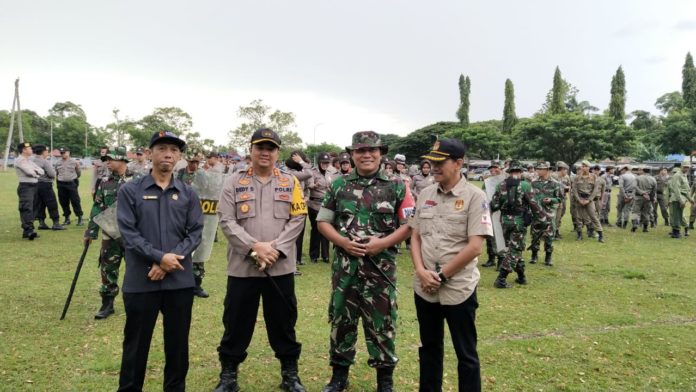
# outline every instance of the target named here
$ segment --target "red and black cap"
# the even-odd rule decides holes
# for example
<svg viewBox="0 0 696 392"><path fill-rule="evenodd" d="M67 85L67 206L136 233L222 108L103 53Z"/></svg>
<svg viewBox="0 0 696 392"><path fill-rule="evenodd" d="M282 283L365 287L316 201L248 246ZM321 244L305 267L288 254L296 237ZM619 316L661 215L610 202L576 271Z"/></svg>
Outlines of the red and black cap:
<svg viewBox="0 0 696 392"><path fill-rule="evenodd" d="M440 139L435 142L431 150L428 154L421 156L421 158L438 162L449 158L455 160L463 158L465 154L465 147L463 143L457 139L447 138Z"/></svg>

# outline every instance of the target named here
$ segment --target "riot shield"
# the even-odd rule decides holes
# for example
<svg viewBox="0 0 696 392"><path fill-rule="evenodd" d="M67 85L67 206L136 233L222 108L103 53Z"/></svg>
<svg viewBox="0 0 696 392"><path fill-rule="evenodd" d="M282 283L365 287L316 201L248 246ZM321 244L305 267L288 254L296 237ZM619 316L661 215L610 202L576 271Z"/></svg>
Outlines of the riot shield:
<svg viewBox="0 0 696 392"><path fill-rule="evenodd" d="M111 238L115 240L119 239L121 236L117 221L117 202L116 202L110 206L106 209L97 215L92 219L101 229L104 234Z"/></svg>
<svg viewBox="0 0 696 392"><path fill-rule="evenodd" d="M196 174L191 184L192 187L199 197L201 204L201 208L204 215L203 219L204 225L201 242L198 248L193 252L193 263L204 263L209 259L212 251L215 235L217 231L218 223L217 209L219 200L227 175L216 171L199 169Z"/></svg>
<svg viewBox="0 0 696 392"><path fill-rule="evenodd" d="M501 252L507 250L504 239L503 231L501 223L501 214L499 210L491 214L496 252L500 253ZM506 177L504 173L497 176L491 176L484 181L486 194L489 202L491 201L496 189L497 185L504 181Z"/></svg>

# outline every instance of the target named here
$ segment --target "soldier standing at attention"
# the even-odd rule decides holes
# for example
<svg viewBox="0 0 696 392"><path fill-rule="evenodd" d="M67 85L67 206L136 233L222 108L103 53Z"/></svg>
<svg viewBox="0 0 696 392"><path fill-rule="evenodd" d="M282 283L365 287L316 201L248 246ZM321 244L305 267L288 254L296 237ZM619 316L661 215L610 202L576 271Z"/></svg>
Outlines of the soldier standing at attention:
<svg viewBox="0 0 696 392"><path fill-rule="evenodd" d="M578 213L578 223L576 227L577 236L577 240L582 240L582 229L585 224L588 228L588 237L593 237L593 232L596 230L598 234L598 241L604 243L602 226L599 221L594 204L594 200L599 191L600 179L593 174L589 172L590 163L582 160L579 172L574 179L572 187L572 196L576 204L576 208Z"/></svg>
<svg viewBox="0 0 696 392"><path fill-rule="evenodd" d="M122 288L126 319L124 329L123 351L118 391L142 391L152 335L160 311L163 316L163 330L165 359L163 388L168 391L185 391L189 362L189 335L192 313L194 280L192 272L191 252L199 245L203 226L200 202L193 189L173 176L174 167L186 146L185 142L170 132L161 131L153 134L149 147L152 152L152 169L149 175L132 180L122 185L118 193L117 220L124 244L126 268Z"/></svg>
<svg viewBox="0 0 696 392"><path fill-rule="evenodd" d="M466 148L460 141L453 139L440 139L430 153L423 157L433 162L433 173L437 184L423 189L417 203L415 217L408 223L412 228L411 251L415 272L413 286L421 343L419 350L420 375L419 379L420 391L441 391L443 382L444 330L444 320L448 324L458 362L458 391L481 391L480 364L476 348L477 338L475 322L475 313L478 306L476 290L480 275L476 265L482 250L484 238L493 235L491 219L486 196L484 192L468 182L460 173Z"/></svg>
<svg viewBox="0 0 696 392"><path fill-rule="evenodd" d="M107 153L107 155L101 158L109 169L110 175L100 180L95 193L94 202L90 215L90 219L84 237L85 242L90 242L97 239L100 227L93 221L95 217L116 203L118 191L123 184L131 179L131 174L127 169L128 160L125 147L120 147ZM99 267L101 278L100 294L102 299L102 306L94 317L96 319L105 319L114 313L114 300L119 291L118 280L120 264L125 252L122 239L113 239L103 232L99 260Z"/></svg>
<svg viewBox="0 0 696 392"><path fill-rule="evenodd" d="M38 179L37 195L34 201L34 215L39 221L39 230L66 230L61 224L60 226L58 205L53 188L53 182L56 176L56 172L53 166L47 159L49 153L45 145L38 144L33 146L33 151L35 155L34 162L39 167L44 170L44 174ZM53 221L53 227L49 227L45 222L46 214L46 209L48 209L49 215Z"/></svg>
<svg viewBox="0 0 696 392"><path fill-rule="evenodd" d="M570 193L571 181L568 171L569 167L564 161L558 161L556 164L556 171L552 178L561 184L561 193L562 197L561 202L558 206L555 217L556 223L555 221L556 232L554 238L558 240L562 238L560 231L563 216L565 215L567 202L567 195Z"/></svg>
<svg viewBox="0 0 696 392"><path fill-rule="evenodd" d="M518 276L515 281L520 284L527 284L524 262L522 256L525 249L524 239L526 232L526 228L523 215L528 208L535 219L544 223L548 218L535 199L531 184L522 178L523 167L518 160L511 160L508 169L509 178L496 186L496 191L491 201L491 212L500 210L505 242L507 249L504 253L498 277L493 286L497 288L508 288L512 286L506 282L507 275L514 270Z"/></svg>
<svg viewBox="0 0 696 392"><path fill-rule="evenodd" d="M33 240L39 236L34 230L34 200L37 196L37 187L38 179L44 174L44 170L42 169L31 159L33 151L30 143L23 142L18 144L18 151L20 155L15 161L15 169L19 182L17 190L19 201L19 211L23 233L22 238Z"/></svg>
<svg viewBox="0 0 696 392"><path fill-rule="evenodd" d="M666 168L662 168L659 173L656 177L656 182L657 186L656 191L656 202L654 205L653 220L657 226L657 210L659 206L659 208L664 221L665 226L669 226L668 200L668 195L667 186L669 179L668 171Z"/></svg>
<svg viewBox="0 0 696 392"><path fill-rule="evenodd" d="M690 194L686 174L689 170L689 166L683 165L676 163L671 177L668 183L668 187L672 228L672 233L669 235L673 238L681 238L681 227L685 227L685 236L688 236L688 227L686 227L686 222L683 215L683 210L687 201L693 204L694 200Z"/></svg>
<svg viewBox="0 0 696 392"><path fill-rule="evenodd" d="M281 364L281 389L285 391L300 392L306 391L298 375L298 361L302 345L296 340L297 302L295 294L296 240L302 229L307 211L301 186L299 180L289 173L283 172L274 166L278 158L281 142L277 133L269 129L259 129L251 136L251 167L244 171L239 171L230 176L224 184L218 212L221 227L227 239L228 275L223 317L224 331L218 350L221 367L220 381L215 392L238 391L238 365L245 360L256 322L259 302L263 297L263 315L271 347Z"/></svg>
<svg viewBox="0 0 696 392"><path fill-rule="evenodd" d="M369 358L368 365L377 369L378 392L393 392L392 374L397 361L394 342L397 317L396 296L396 245L407 238L412 230L405 224L396 230L398 215L402 208L411 207L403 204L406 193L405 183L398 178L389 178L378 169L382 158L388 151L388 147L382 143L378 134L372 131L356 132L352 138L352 145L346 148L355 164L355 170L350 174L336 179L331 185L317 217L319 229L336 247L332 267L332 293L329 306L329 320L331 324L330 343L330 363L334 371L330 382L324 387L323 392L338 392L347 389L349 368L354 362L358 320L362 318ZM405 214L400 217L405 222Z"/></svg>
<svg viewBox="0 0 696 392"><path fill-rule="evenodd" d="M78 191L78 179L81 174L81 170L80 163L76 160L71 158L69 149L65 148L60 148L61 158L55 165L57 176L57 185L59 202L62 208L65 219L62 225L70 225L71 205L78 219L76 224L79 226L83 225L83 211L81 207L81 200Z"/></svg>
<svg viewBox="0 0 696 392"><path fill-rule="evenodd" d="M328 153L322 152L317 155L317 166L312 169L312 176L308 181L307 187L309 190L309 199L308 206L309 218L311 227L309 253L309 256L312 263L316 263L320 255L323 262L329 263L329 244L327 239L319 232L316 219L320 209L323 199L331 184L333 177L328 170L331 164L331 158Z"/></svg>
<svg viewBox="0 0 696 392"><path fill-rule="evenodd" d="M620 208L617 204L618 214L618 219L621 223L616 225L625 229L627 227L635 196L636 179L635 175L631 172L631 165L624 165L621 170L621 175L619 178L619 202L621 203Z"/></svg>
<svg viewBox="0 0 696 392"><path fill-rule="evenodd" d="M549 165L547 162L539 162L535 168L539 178L531 183L534 191L536 201L543 210L548 219L535 219L532 224L531 229L531 234L532 238L531 245L532 255L530 260L530 264L535 264L538 259L538 252L540 248L540 243L543 239L545 250L545 265L552 266L553 240L556 231L555 222L555 215L558 205L561 201L561 184L550 178Z"/></svg>

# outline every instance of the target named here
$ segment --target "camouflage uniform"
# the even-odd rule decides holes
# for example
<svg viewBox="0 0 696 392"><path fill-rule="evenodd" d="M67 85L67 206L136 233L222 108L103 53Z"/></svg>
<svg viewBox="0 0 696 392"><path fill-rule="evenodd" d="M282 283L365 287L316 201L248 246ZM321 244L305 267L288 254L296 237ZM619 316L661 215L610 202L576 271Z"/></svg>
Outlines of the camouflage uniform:
<svg viewBox="0 0 696 392"><path fill-rule="evenodd" d="M556 230L556 224L555 217L556 211L562 199L561 186L558 182L550 178L544 180L540 178L532 182L532 187L534 191L534 197L537 203L544 211L547 219L534 219L531 226L531 233L532 239L530 248L532 251L532 262L536 262L536 255L540 248L540 242L543 238L547 261L545 263L549 266L551 262L550 256L553 251L553 241ZM548 164L540 164L535 168L540 169L549 169ZM544 199L549 199L545 203Z"/></svg>
<svg viewBox="0 0 696 392"><path fill-rule="evenodd" d="M525 214L531 213L534 219L544 223L548 222L548 217L536 201L532 187L526 180L516 179L511 176L497 186L490 206L492 212L500 210L505 242L508 249L504 253L500 270L503 282L508 273L514 270L518 275L517 282L523 284L527 282L524 276L524 263L522 255L525 248L524 239L526 233ZM518 161L511 161L508 171L522 170Z"/></svg>
<svg viewBox="0 0 696 392"><path fill-rule="evenodd" d="M562 221L563 216L565 215L567 203L567 196L570 191L571 182L571 178L568 174L562 175L558 171L552 174L553 179L560 183L561 195L561 201L557 208L555 216L555 222L556 232L554 237L560 239L560 229ZM558 161L556 165L558 170L562 168L568 169L568 165L561 161Z"/></svg>
<svg viewBox="0 0 696 392"><path fill-rule="evenodd" d="M374 256L353 257L339 247L335 247L332 269L332 293L329 306L329 320L331 324L330 361L333 366L348 367L354 362L358 320L362 317L369 358L368 365L377 368L393 368L397 362L394 339L397 317L396 290L389 282L396 283L396 249L393 245ZM340 235L356 240L363 239L371 236L384 237L394 232L397 226L397 212L406 195L405 184L398 178L389 179L380 171L370 177L363 177L355 170L349 174L335 179L326 194L316 221L330 223ZM354 145L358 144L382 147L377 134L370 131L356 133L353 138Z"/></svg>

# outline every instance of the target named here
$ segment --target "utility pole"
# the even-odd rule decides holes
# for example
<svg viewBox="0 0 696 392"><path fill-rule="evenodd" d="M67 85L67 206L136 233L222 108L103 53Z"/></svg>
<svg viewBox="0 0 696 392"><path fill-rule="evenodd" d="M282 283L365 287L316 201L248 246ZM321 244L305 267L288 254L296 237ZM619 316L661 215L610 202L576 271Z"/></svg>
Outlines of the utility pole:
<svg viewBox="0 0 696 392"><path fill-rule="evenodd" d="M19 143L24 142L23 129L22 119L21 114L21 108L19 96L19 77L15 81L15 89L11 113L10 118L10 124L6 146L4 158L3 170L7 170L9 155L10 147L12 143L13 131L15 118L15 114L17 114L18 127L19 135Z"/></svg>

